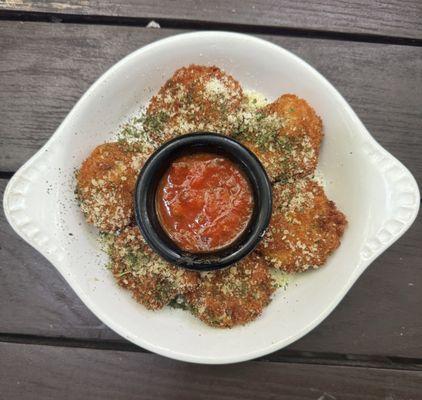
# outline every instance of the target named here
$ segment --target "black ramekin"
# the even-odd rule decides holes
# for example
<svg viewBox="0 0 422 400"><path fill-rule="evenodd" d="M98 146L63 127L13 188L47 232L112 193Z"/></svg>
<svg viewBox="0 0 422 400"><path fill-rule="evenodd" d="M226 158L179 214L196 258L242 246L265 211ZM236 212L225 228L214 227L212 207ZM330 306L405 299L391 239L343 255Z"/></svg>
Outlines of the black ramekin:
<svg viewBox="0 0 422 400"><path fill-rule="evenodd" d="M272 206L272 196L271 185L263 167L254 154L238 142L232 139L218 134L206 132L199 132L178 137L166 143L151 155L140 172L137 181L135 191L135 213L137 223L147 243L161 256L174 265L198 271L208 271L226 267L238 261L250 253L257 245L264 235L270 221ZM156 212L156 191L161 178L174 159L184 154L192 154L196 152L204 152L221 154L232 160L242 169L249 181L253 192L254 202L254 207L251 219L243 234L232 244L215 252L205 253L190 253L179 249L162 228Z"/></svg>

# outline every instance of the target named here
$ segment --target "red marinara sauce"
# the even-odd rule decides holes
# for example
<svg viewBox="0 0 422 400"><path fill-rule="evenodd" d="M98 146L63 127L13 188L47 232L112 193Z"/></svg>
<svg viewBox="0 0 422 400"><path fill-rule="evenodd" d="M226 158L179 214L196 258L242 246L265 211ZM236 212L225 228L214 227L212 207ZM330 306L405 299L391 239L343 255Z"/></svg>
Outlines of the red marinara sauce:
<svg viewBox="0 0 422 400"><path fill-rule="evenodd" d="M249 181L237 165L227 158L218 154L204 153L195 154L182 156L174 161L161 179L156 196L156 207L159 220L163 228L169 236L181 249L192 253L211 252L224 248L234 242L245 230L251 218L253 209L253 196Z"/></svg>

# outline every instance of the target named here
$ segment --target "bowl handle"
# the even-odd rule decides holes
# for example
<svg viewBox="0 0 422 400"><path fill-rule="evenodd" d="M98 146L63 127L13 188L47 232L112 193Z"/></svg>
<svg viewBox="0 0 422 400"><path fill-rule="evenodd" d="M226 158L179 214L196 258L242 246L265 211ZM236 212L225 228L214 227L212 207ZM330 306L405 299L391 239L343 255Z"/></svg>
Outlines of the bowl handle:
<svg viewBox="0 0 422 400"><path fill-rule="evenodd" d="M380 252L388 247L408 230L417 216L420 204L420 195L417 183L414 177L406 167L377 143L373 139L363 144L362 149L367 155L370 161L375 167L384 183L387 208L387 214L384 222L374 235L368 239L361 249L361 257L365 260L370 261L376 257Z"/></svg>

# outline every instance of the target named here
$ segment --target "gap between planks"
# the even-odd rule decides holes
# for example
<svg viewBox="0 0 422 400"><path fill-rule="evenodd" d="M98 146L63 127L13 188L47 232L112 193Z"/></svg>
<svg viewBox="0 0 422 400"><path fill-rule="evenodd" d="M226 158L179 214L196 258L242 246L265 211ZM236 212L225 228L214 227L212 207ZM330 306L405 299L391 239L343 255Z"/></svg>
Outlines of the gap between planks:
<svg viewBox="0 0 422 400"><path fill-rule="evenodd" d="M9 171L0 171L0 179L9 180L10 180L16 171L15 172Z"/></svg>
<svg viewBox="0 0 422 400"><path fill-rule="evenodd" d="M422 359L388 356L359 355L300 351L284 350L257 359L254 361L265 362L288 363L318 365L371 368L384 369L422 371ZM69 338L51 337L32 335L5 333L0 333L0 343L12 343L26 345L34 345L88 349L97 350L148 353L152 353L129 342L122 343L109 340L84 340Z"/></svg>
<svg viewBox="0 0 422 400"><path fill-rule="evenodd" d="M344 32L297 28L278 26L264 26L248 24L211 21L200 21L187 19L153 18L162 28L173 29L196 30L200 31L205 30L229 31L253 34L264 34L295 37L302 37L312 39L321 39L399 45L422 47L422 39L373 34L349 33ZM108 25L133 26L145 27L153 19L146 17L134 17L91 15L22 11L0 10L0 20L42 22Z"/></svg>

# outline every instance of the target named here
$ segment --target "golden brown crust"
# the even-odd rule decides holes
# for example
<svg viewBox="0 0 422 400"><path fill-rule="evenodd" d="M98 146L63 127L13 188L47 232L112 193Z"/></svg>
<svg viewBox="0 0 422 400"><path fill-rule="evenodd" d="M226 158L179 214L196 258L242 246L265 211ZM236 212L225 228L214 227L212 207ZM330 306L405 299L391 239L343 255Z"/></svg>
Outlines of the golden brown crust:
<svg viewBox="0 0 422 400"><path fill-rule="evenodd" d="M304 100L292 94L286 94L281 96L275 101L267 106L264 110L269 114L275 114L283 119L283 127L279 134L291 138L293 145L292 151L285 153L285 159L278 177L303 177L312 173L315 169L318 161L320 145L323 137L322 126L322 121L313 108Z"/></svg>
<svg viewBox="0 0 422 400"><path fill-rule="evenodd" d="M280 97L272 103L256 111L255 115L246 122L240 125L240 129L233 135L257 155L266 170L269 177L273 182L282 179L287 179L291 177L303 177L311 173L315 170L318 160L320 144L323 136L322 131L322 122L313 109L306 101L291 94L287 94Z"/></svg>
<svg viewBox="0 0 422 400"><path fill-rule="evenodd" d="M288 175L286 173L288 166L288 162L284 161L286 158L285 152L282 150L272 148L264 149L258 145L253 143L249 141L242 141L242 144L255 154L263 166L271 182L274 182Z"/></svg>
<svg viewBox="0 0 422 400"><path fill-rule="evenodd" d="M239 83L231 76L214 66L189 65L178 69L173 75L160 89L157 95L152 98L147 110L147 125L150 124L150 135L160 144L178 135L198 131L212 131L224 134L230 134L228 120L229 116L236 112L243 98L243 92Z"/></svg>
<svg viewBox="0 0 422 400"><path fill-rule="evenodd" d="M270 114L275 113L284 119L283 130L283 134L293 137L299 137L305 134L309 139L317 157L318 156L319 150L323 135L322 128L322 121L313 108L304 100L293 94L284 94L272 103L265 107L265 111Z"/></svg>
<svg viewBox="0 0 422 400"><path fill-rule="evenodd" d="M268 268L264 260L258 254L254 253L228 269L203 274L199 285L195 290L185 294L186 300L192 311L197 317L210 326L226 328L248 323L258 317L266 305L270 302L271 296L275 289L274 283L271 278Z"/></svg>
<svg viewBox="0 0 422 400"><path fill-rule="evenodd" d="M290 273L303 271L311 267L316 268L324 264L329 256L340 244L340 240L347 223L345 216L338 210L333 202L327 199L322 187L310 179L302 179L285 184L277 183L273 189L273 212L269 228L265 237L258 247L258 252L275 267Z"/></svg>
<svg viewBox="0 0 422 400"><path fill-rule="evenodd" d="M113 274L119 285L131 291L134 298L148 309L156 310L165 306L179 294L183 294L194 289L198 284L199 274L174 267L162 259L154 252L149 247L145 242L138 228L136 227L126 227L120 234L113 236L109 239L109 253L111 261L111 266Z"/></svg>
<svg viewBox="0 0 422 400"><path fill-rule="evenodd" d="M77 182L77 194L81 209L84 213L87 221L97 227L100 231L113 232L129 224L133 218L133 193L137 176L148 155L142 152L139 147L123 142L104 143L95 148L88 158L83 162L76 176Z"/></svg>

